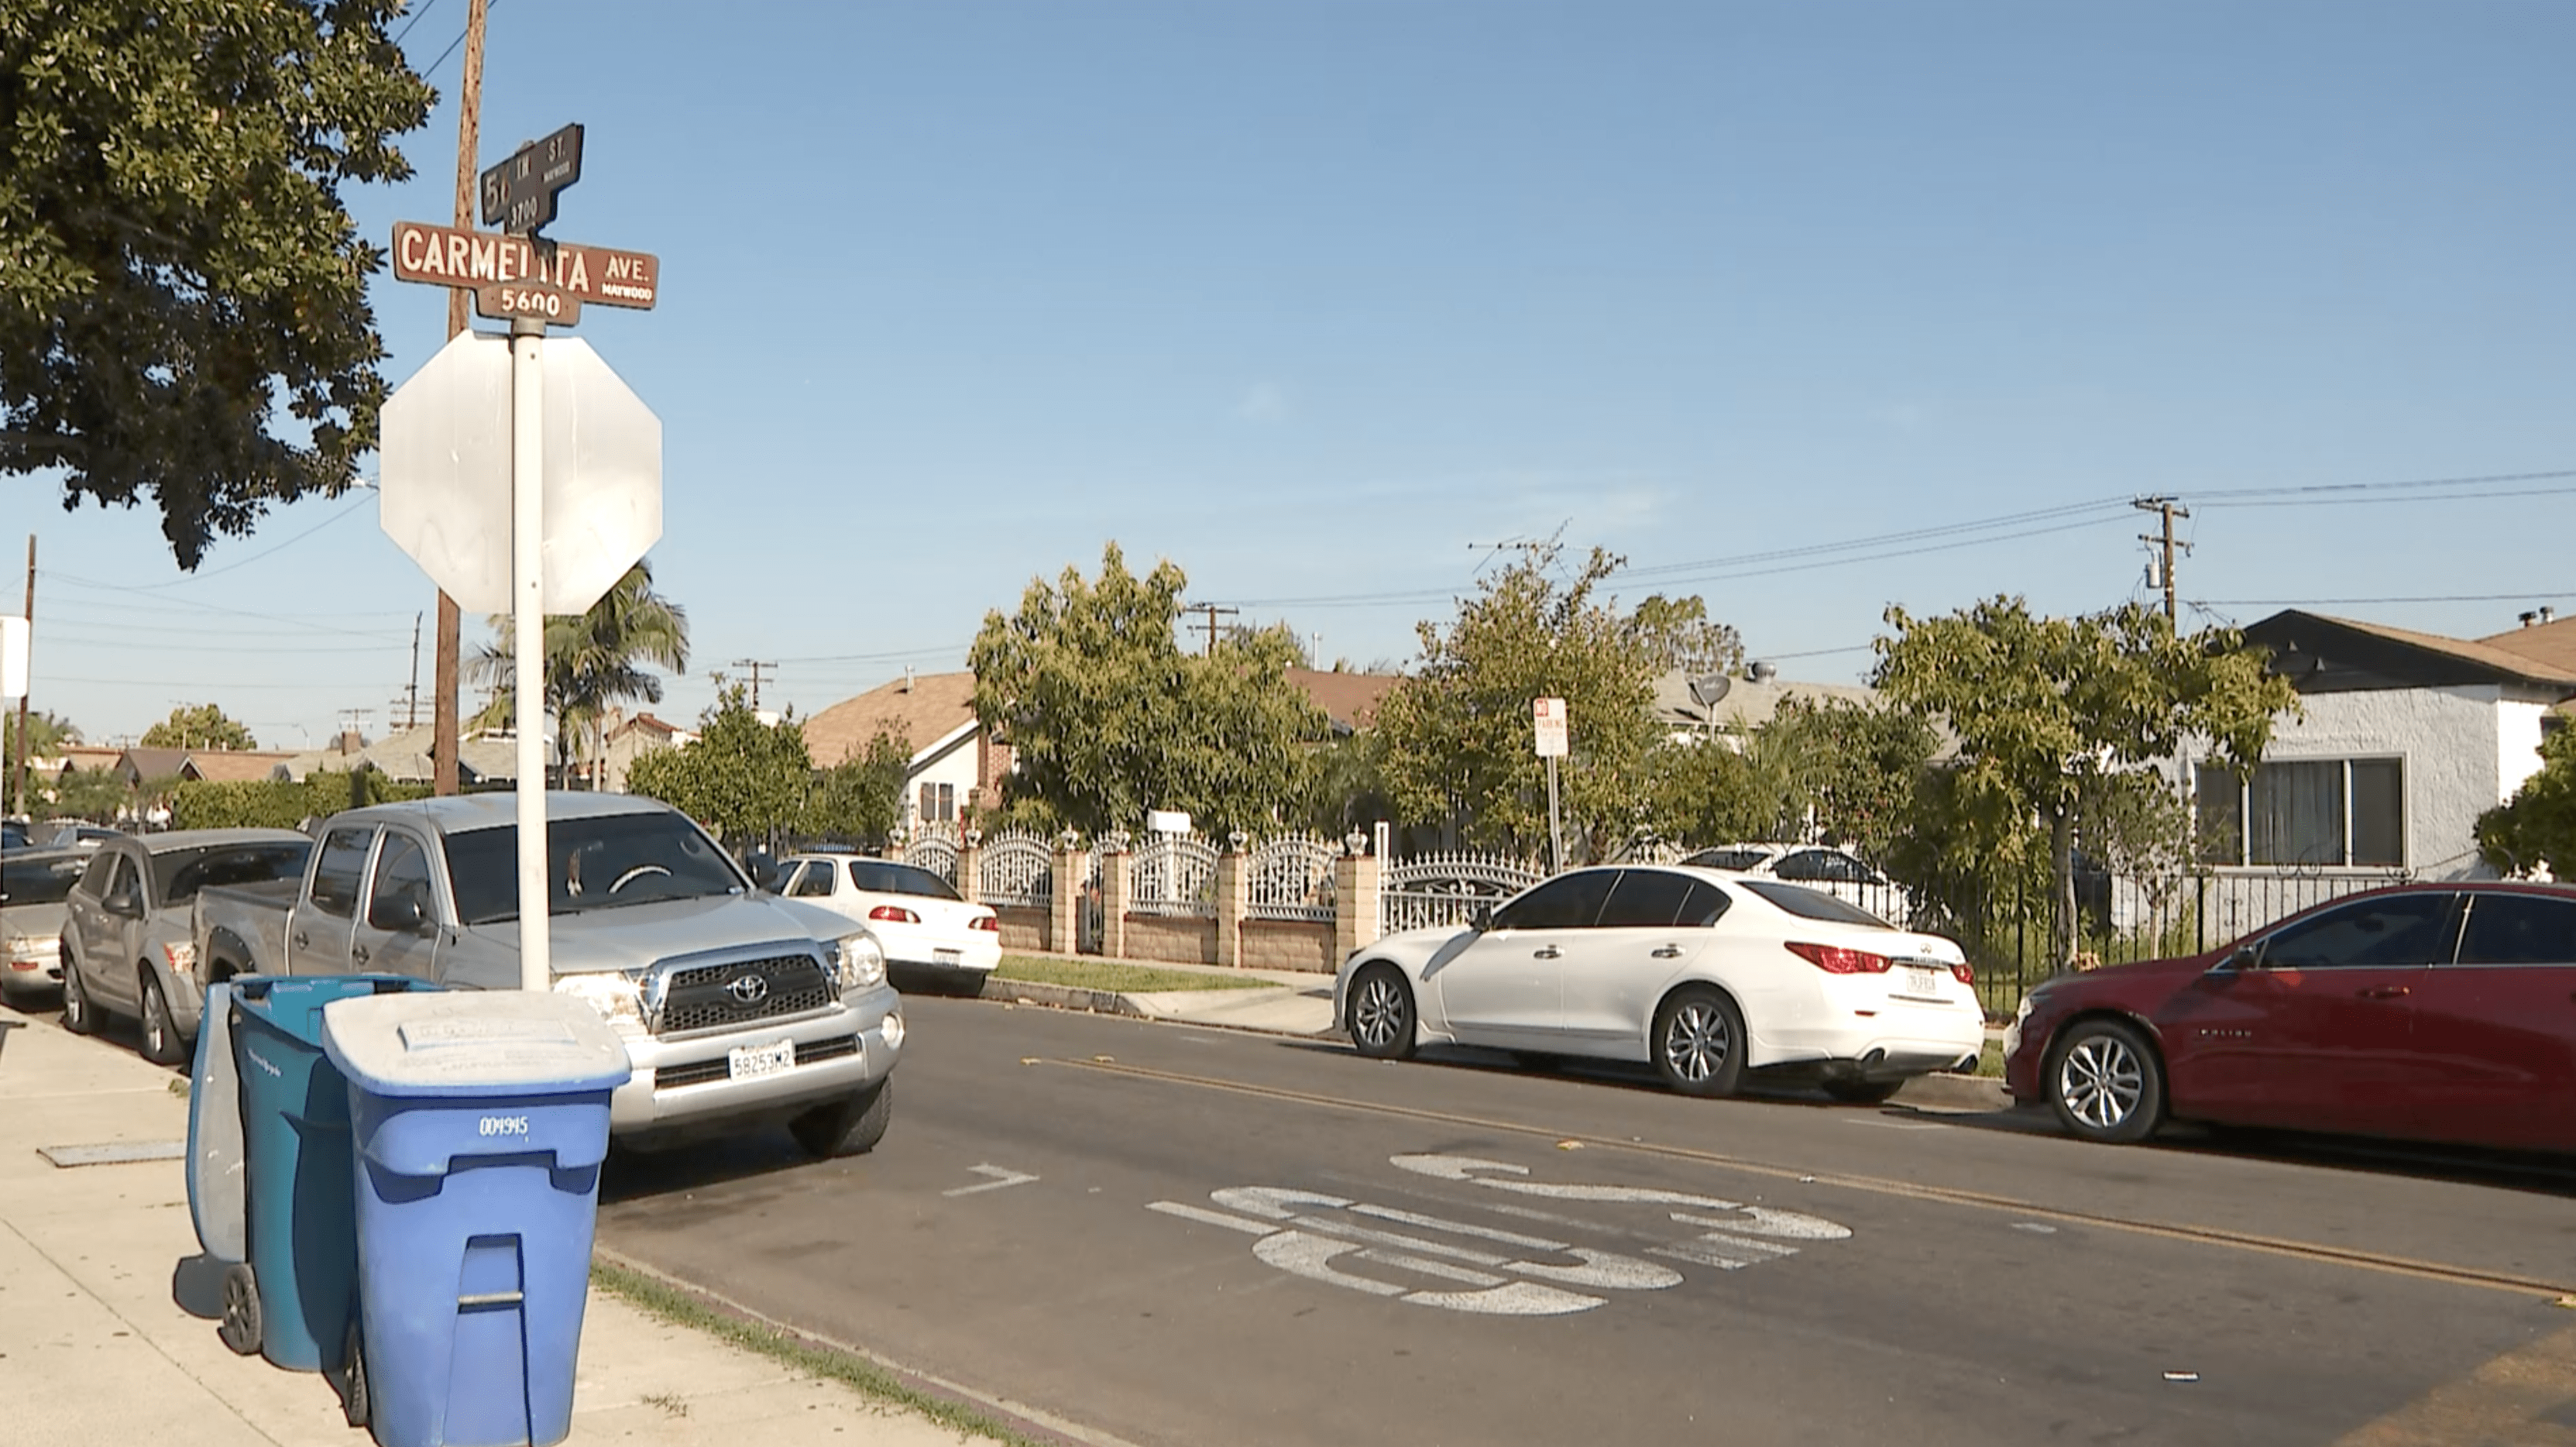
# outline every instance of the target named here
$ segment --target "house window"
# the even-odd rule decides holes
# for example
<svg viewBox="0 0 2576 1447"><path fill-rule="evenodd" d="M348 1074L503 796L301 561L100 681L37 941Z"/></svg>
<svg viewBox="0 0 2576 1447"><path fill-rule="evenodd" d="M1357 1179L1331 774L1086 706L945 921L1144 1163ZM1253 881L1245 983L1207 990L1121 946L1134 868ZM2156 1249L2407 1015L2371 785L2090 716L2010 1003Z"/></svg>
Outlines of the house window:
<svg viewBox="0 0 2576 1447"><path fill-rule="evenodd" d="M2267 761L2242 780L2223 768L2203 767L2197 771L2195 794L2199 860L2204 864L2271 866L2398 866L2404 863L2403 760L2391 758Z"/></svg>
<svg viewBox="0 0 2576 1447"><path fill-rule="evenodd" d="M917 817L921 822L953 822L956 817L955 788L952 783L934 783L925 781L918 786Z"/></svg>

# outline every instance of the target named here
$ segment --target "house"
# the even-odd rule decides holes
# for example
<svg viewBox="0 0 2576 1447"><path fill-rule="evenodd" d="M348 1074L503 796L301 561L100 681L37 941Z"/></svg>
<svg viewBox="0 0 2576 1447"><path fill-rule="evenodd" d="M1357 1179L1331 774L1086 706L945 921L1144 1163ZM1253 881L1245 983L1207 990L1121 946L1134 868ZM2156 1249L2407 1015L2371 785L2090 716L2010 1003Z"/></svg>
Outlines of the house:
<svg viewBox="0 0 2576 1447"><path fill-rule="evenodd" d="M1327 715L1334 737L1345 737L1371 727L1386 694L1402 679L1402 675L1320 670L1293 667L1286 670L1286 680L1306 694L1310 701Z"/></svg>
<svg viewBox="0 0 2576 1447"><path fill-rule="evenodd" d="M802 723L809 754L818 766L829 767L863 755L869 743L881 733L902 736L912 748L903 789L903 822L907 829L923 823L954 823L966 809L999 805L998 781L1010 768L1010 748L989 739L973 708L974 674L961 672L904 676L816 713Z"/></svg>
<svg viewBox="0 0 2576 1447"><path fill-rule="evenodd" d="M1756 663L1739 675L1698 675L1685 670L1673 670L1654 679L1652 710L1657 721L1676 742L1711 733L1738 739L1771 722L1784 703L1793 700L1809 703L1843 702L1873 706L1879 702L1878 691L1868 686L1781 681L1770 665ZM1717 691L1715 700L1703 704L1693 682L1702 692ZM1723 688L1711 688L1711 678Z"/></svg>
<svg viewBox="0 0 2576 1447"><path fill-rule="evenodd" d="M648 711L628 716L614 713L603 734L603 754L598 764L601 789L624 793L629 770L636 760L648 754L693 743L698 734L659 719Z"/></svg>
<svg viewBox="0 0 2576 1447"><path fill-rule="evenodd" d="M314 770L344 772L373 767L397 782L432 783L436 773L431 755L434 731L429 725L398 731L372 744L355 732L345 732L327 748L298 752L278 759L267 776L301 783ZM466 787L509 784L516 780L516 743L508 734L476 732L459 740L459 784Z"/></svg>
<svg viewBox="0 0 2576 1447"><path fill-rule="evenodd" d="M2523 615L2521 627L2476 640L2484 645L2525 656L2540 664L2576 674L2576 618L2556 619L2552 608L2542 607ZM2560 727L2576 717L2576 699L2557 704L2546 726Z"/></svg>
<svg viewBox="0 0 2576 1447"><path fill-rule="evenodd" d="M2247 627L2246 641L2272 652L2271 669L2294 684L2306 716L2280 719L2260 762L2244 780L2202 759L2181 760L2194 805L2199 861L2223 875L2443 879L2493 877L2475 850L2477 816L2507 799L2542 765L2537 751L2546 718L2576 694L2576 657L2550 654L2576 642L2576 633L2552 634L2519 651L2502 645L2518 633L2471 642L2293 609Z"/></svg>
<svg viewBox="0 0 2576 1447"><path fill-rule="evenodd" d="M291 751L261 750L191 750L182 771L182 777L194 780L225 782L264 780L274 777L275 766L295 756Z"/></svg>

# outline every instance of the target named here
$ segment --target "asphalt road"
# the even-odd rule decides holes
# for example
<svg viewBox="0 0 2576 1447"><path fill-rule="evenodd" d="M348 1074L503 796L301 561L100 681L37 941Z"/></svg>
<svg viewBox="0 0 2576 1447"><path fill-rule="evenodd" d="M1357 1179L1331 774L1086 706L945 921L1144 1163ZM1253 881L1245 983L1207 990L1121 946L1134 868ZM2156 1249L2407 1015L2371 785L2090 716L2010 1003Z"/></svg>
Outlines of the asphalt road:
<svg viewBox="0 0 2576 1447"><path fill-rule="evenodd" d="M613 1165L601 1217L601 1243L779 1319L1132 1444L1514 1443L1684 1440L1731 1444L2576 1442L2576 1276L2576 1175L2522 1163L2257 1141L2103 1149L2065 1140L2029 1116L1937 1116L1799 1098L1685 1101L1633 1076L1525 1073L1471 1053L1399 1065L1364 1061L1342 1046L960 1000L916 999L890 1135L870 1157L809 1164L780 1133Z"/></svg>

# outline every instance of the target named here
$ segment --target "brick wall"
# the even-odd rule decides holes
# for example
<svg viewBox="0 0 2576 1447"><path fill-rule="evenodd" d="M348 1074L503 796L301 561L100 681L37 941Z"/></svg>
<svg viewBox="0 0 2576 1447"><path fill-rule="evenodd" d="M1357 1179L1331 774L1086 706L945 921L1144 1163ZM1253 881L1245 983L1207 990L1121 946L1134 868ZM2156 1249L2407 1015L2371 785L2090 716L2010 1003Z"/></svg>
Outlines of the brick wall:
<svg viewBox="0 0 2576 1447"><path fill-rule="evenodd" d="M995 911L1001 926L1001 946L1006 951L1048 951L1055 948L1051 938L1049 911L1041 907L1017 906L998 906Z"/></svg>
<svg viewBox="0 0 2576 1447"><path fill-rule="evenodd" d="M1211 918L1128 913L1124 922L1124 959L1209 965L1217 960L1217 921Z"/></svg>
<svg viewBox="0 0 2576 1447"><path fill-rule="evenodd" d="M1333 973L1340 963L1334 952L1334 927L1331 922L1247 919L1240 924L1241 962L1246 968L1279 969Z"/></svg>

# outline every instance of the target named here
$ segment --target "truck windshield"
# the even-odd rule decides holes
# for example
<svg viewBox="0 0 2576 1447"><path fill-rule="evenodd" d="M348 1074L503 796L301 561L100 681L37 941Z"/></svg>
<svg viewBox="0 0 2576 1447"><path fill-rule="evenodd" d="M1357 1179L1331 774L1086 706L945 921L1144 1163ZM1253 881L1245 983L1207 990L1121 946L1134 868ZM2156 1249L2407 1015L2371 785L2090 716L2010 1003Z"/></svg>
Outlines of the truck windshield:
<svg viewBox="0 0 2576 1447"><path fill-rule="evenodd" d="M300 879L313 846L309 840L216 846L153 854L152 859L156 897L164 906L188 901L203 887L244 885L283 879Z"/></svg>
<svg viewBox="0 0 2576 1447"><path fill-rule="evenodd" d="M682 816L660 812L550 821L548 832L549 913L568 914L592 909L743 892L743 880L706 836ZM459 917L466 926L512 920L519 914L515 825L451 834L443 842Z"/></svg>

